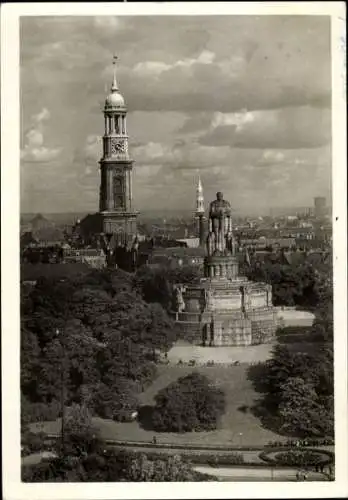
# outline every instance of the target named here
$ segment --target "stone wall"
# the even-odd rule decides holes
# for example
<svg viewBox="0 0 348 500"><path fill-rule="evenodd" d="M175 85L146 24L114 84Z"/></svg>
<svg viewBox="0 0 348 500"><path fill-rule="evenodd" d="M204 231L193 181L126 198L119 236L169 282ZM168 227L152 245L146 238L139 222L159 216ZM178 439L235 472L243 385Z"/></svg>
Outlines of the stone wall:
<svg viewBox="0 0 348 500"><path fill-rule="evenodd" d="M252 332L251 321L245 318L240 319L234 318L227 318L220 321L218 320L214 321L214 346L244 346L251 345L252 341Z"/></svg>
<svg viewBox="0 0 348 500"><path fill-rule="evenodd" d="M180 337L185 340L195 345L202 345L203 341L203 333L204 325L198 322L186 321L177 321L176 324Z"/></svg>
<svg viewBox="0 0 348 500"><path fill-rule="evenodd" d="M252 344L260 344L270 342L274 339L277 327L277 318L276 311L273 309L269 308L264 310L255 311L250 315L251 319L252 329Z"/></svg>
<svg viewBox="0 0 348 500"><path fill-rule="evenodd" d="M235 291L235 293L224 294L224 295L221 294L213 296L211 300L211 306L214 311L222 310L223 311L236 310L240 310L242 305L241 293L239 291Z"/></svg>
<svg viewBox="0 0 348 500"><path fill-rule="evenodd" d="M207 347L211 344L217 347L230 346L246 346L271 342L274 338L277 326L276 317L276 312L270 308L265 308L258 311L256 310L247 316L240 314L231 314L217 315L212 319L206 315L186 313L181 313L175 316L178 329L182 338L195 345L201 345L204 343Z"/></svg>

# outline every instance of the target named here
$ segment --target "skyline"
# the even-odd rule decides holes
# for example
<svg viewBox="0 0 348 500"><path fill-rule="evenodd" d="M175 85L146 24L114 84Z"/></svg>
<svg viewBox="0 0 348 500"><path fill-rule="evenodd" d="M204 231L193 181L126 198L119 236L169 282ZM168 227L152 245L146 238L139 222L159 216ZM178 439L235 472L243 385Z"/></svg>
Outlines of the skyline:
<svg viewBox="0 0 348 500"><path fill-rule="evenodd" d="M102 105L111 85L113 54L118 55L117 76L119 86L128 106L128 128L131 157L135 159L134 178L134 202L139 211L194 209L197 170L202 178L206 205L220 189L237 211L264 211L277 206L306 206L316 196L325 196L330 204L331 164L331 98L330 21L328 17L302 16L240 16L178 17L178 23L167 17L108 17L21 18L21 92L22 114L21 153L21 211L35 213L98 211L99 181L98 162L102 153L101 137L103 130Z"/></svg>

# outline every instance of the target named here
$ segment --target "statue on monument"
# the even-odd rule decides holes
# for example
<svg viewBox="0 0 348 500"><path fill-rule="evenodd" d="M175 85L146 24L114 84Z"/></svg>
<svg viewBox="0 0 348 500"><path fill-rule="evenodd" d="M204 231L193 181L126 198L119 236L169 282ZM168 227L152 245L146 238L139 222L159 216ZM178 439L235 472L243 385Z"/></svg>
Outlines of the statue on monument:
<svg viewBox="0 0 348 500"><path fill-rule="evenodd" d="M184 311L185 307L185 303L183 297L183 291L184 291L183 287L179 286L176 286L174 290L175 295L176 309L179 313Z"/></svg>
<svg viewBox="0 0 348 500"><path fill-rule="evenodd" d="M223 193L218 192L214 201L210 203L209 218L209 232L207 240L207 245L208 255L222 255L228 253L232 253L232 229L231 210L231 206L229 202L223 199Z"/></svg>

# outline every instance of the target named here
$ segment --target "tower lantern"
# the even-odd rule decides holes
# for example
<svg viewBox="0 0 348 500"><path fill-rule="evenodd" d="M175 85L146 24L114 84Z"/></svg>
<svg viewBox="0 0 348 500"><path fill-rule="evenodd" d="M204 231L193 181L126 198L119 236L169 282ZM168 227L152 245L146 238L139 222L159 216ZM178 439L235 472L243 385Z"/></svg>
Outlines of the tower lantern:
<svg viewBox="0 0 348 500"><path fill-rule="evenodd" d="M129 157L127 127L127 109L125 101L119 90L116 75L116 63L117 57L115 56L113 62L113 78L110 92L106 99L103 111L104 119L103 155L99 163L101 175L99 208L103 221L103 232L112 240L112 246L122 246L130 248L136 237L136 223L137 213L133 208L132 181L133 160Z"/></svg>

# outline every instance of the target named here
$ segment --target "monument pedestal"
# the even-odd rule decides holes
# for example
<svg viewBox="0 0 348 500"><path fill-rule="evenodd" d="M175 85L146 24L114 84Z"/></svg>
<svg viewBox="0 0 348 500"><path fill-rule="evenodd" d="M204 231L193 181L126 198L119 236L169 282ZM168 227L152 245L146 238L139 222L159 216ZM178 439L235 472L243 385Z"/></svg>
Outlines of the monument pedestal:
<svg viewBox="0 0 348 500"><path fill-rule="evenodd" d="M262 283L253 283L239 276L236 280L222 279L203 279L191 285L186 285L183 294L183 300L185 304L185 309L176 315L176 324L181 330L184 337L189 341L197 345L210 345L218 347L225 346L245 346L269 342L274 338L276 327L276 312L272 305L271 289L269 285Z"/></svg>

